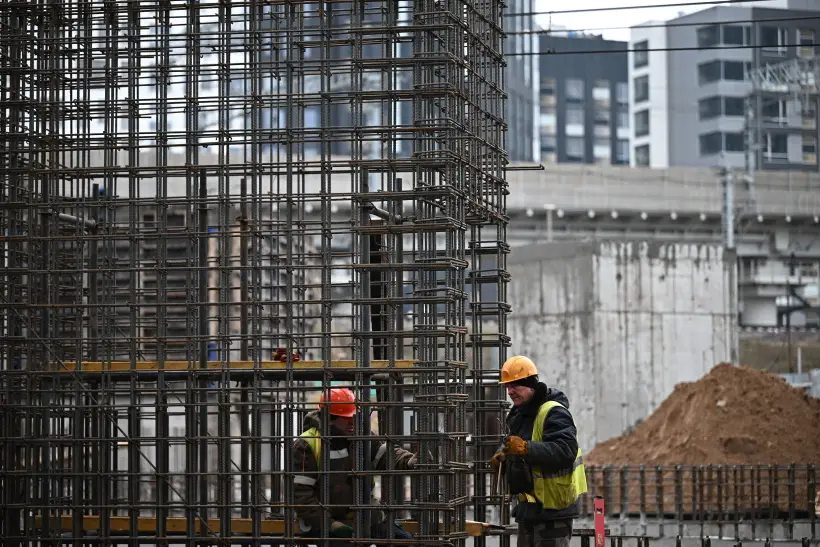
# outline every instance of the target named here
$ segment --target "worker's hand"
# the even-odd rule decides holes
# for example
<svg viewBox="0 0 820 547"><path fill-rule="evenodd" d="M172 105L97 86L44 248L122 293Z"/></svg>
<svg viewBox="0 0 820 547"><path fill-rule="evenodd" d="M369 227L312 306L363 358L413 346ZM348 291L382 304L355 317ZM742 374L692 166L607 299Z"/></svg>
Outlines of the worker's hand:
<svg viewBox="0 0 820 547"><path fill-rule="evenodd" d="M510 436L505 440L504 447L504 453L507 455L515 455L525 457L528 451L527 442L519 436Z"/></svg>
<svg viewBox="0 0 820 547"><path fill-rule="evenodd" d="M407 465L408 469L414 469L416 466L418 459L417 461L417 457L415 454L407 461ZM398 449L396 452L396 456L398 457L400 455Z"/></svg>
<svg viewBox="0 0 820 547"><path fill-rule="evenodd" d="M330 536L334 538L352 538L354 534L354 529L351 527L339 521L333 521L330 528Z"/></svg>
<svg viewBox="0 0 820 547"><path fill-rule="evenodd" d="M491 466L493 470L497 471L502 464L505 458L504 452L500 451L495 453L491 459Z"/></svg>

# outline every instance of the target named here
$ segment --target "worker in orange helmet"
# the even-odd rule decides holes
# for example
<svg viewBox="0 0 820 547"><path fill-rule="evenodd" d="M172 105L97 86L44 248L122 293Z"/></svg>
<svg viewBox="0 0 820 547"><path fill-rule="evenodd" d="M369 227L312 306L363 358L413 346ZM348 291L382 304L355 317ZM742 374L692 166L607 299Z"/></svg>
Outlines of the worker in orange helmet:
<svg viewBox="0 0 820 547"><path fill-rule="evenodd" d="M564 393L539 381L537 366L526 356L513 356L502 365L500 384L505 386L513 406L506 419L508 434L503 445L492 458L491 465L496 470L502 466L511 494L517 495L517 503L511 513L518 523L518 547L569 547L573 520L579 517L578 499L587 489L581 450L578 444L576 427L569 409L569 402Z"/></svg>
<svg viewBox="0 0 820 547"><path fill-rule="evenodd" d="M292 450L294 495L301 536L320 538L321 524L326 510L330 513L330 547L346 547L348 543L341 540L354 537L353 521L354 515L350 507L356 502L353 478L355 449L349 437L354 433L354 422L357 412L355 394L348 388L334 388L322 393L318 409L307 414L304 421L304 432L295 440ZM394 450L397 470L414 469L417 459L414 454L397 446L372 441L370 458L371 470L386 470L388 448ZM373 522L369 537L385 539L389 538L389 525L382 514L381 522ZM330 498L327 507L322 507L320 494L324 481L329 481ZM414 539L399 524L393 523L394 539ZM320 466L323 442L329 442L329 461ZM327 415L330 430L326 435L321 432L323 413Z"/></svg>

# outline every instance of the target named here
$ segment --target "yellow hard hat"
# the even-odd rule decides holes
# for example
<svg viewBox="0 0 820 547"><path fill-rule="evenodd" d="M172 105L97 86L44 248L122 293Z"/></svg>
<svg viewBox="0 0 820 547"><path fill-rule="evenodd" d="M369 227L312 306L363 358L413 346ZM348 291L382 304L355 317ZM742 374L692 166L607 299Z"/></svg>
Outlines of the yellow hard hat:
<svg viewBox="0 0 820 547"><path fill-rule="evenodd" d="M536 376L538 373L536 366L532 360L524 356L513 356L505 361L502 367L500 384L505 384L523 379L532 376Z"/></svg>

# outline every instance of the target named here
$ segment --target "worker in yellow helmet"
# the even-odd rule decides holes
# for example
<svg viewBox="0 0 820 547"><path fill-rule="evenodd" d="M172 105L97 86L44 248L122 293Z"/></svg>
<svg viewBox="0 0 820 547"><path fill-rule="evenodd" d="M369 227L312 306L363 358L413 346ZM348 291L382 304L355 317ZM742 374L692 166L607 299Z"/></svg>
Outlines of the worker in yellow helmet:
<svg viewBox="0 0 820 547"><path fill-rule="evenodd" d="M577 439L577 430L569 410L569 402L564 393L539 381L537 367L530 358L514 355L503 364L500 383L505 386L514 406L507 417L508 438L492 458L491 465L496 470L502 465L511 494L517 495L517 503L511 514L518 523L518 547L569 547L573 520L579 517L578 498L587 491L582 455Z"/></svg>

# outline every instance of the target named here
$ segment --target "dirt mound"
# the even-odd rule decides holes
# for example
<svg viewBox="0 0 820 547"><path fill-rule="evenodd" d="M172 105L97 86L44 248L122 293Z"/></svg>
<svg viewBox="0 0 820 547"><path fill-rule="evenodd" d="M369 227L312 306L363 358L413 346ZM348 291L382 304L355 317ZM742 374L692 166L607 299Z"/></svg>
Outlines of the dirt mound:
<svg viewBox="0 0 820 547"><path fill-rule="evenodd" d="M820 400L807 395L775 375L745 367L719 364L697 382L679 384L655 412L628 434L600 443L585 458L587 465L618 464L689 464L698 465L715 464L738 465L773 464L820 464Z"/></svg>

